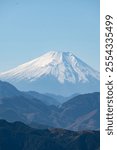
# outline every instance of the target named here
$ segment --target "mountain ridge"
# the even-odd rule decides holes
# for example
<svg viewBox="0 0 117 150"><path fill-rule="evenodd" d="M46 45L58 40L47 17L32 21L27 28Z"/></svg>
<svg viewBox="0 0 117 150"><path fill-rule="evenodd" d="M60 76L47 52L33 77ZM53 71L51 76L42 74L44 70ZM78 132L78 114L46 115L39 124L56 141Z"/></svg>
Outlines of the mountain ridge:
<svg viewBox="0 0 117 150"><path fill-rule="evenodd" d="M31 128L23 123L19 122L17 122L11 123L4 120L0 120L0 150L10 150L8 149L17 150L40 150L38 149L45 150L69 150L98 150L100 146L100 135L99 131L89 131L75 132L63 129L37 129Z"/></svg>

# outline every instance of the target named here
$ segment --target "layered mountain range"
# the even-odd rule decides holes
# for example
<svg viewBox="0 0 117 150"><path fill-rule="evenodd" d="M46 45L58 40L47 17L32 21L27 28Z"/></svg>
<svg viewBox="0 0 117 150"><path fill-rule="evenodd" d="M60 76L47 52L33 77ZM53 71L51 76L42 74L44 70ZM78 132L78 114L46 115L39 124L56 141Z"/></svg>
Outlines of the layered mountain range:
<svg viewBox="0 0 117 150"><path fill-rule="evenodd" d="M53 98L54 97L52 97L38 93L32 92L22 92L20 91L12 85L7 82L4 82L0 81L0 119L5 119L9 121L20 121L24 122L29 125L33 126L38 127L39 124L56 128L62 128L76 131L81 130L98 130L100 127L100 95L98 92L86 94L79 95L72 98L63 103L59 104L59 101L55 99L55 102Z"/></svg>
<svg viewBox="0 0 117 150"><path fill-rule="evenodd" d="M98 92L99 90L99 72L95 71L95 70L85 63L72 53L70 52L61 52L51 51L33 60L8 71L1 73L0 74L0 79L3 80L7 81L11 83L21 90L31 91L35 91L43 93L49 93L58 95L69 96L75 93L79 93L82 94L92 92Z"/></svg>

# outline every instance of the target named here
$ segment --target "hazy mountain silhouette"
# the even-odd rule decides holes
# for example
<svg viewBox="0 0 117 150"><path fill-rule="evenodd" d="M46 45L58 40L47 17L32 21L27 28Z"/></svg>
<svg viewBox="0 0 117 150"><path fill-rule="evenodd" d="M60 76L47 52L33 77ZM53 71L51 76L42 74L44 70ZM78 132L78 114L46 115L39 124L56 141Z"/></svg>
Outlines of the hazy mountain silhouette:
<svg viewBox="0 0 117 150"><path fill-rule="evenodd" d="M8 83L4 82L0 82L1 86L5 88L1 89L8 93L11 93L11 89L12 89L12 95L10 96L4 97L4 94L0 99L0 117L1 119L5 119L9 121L22 121L28 124L34 123L38 124L42 124L48 126L56 127L60 128L64 128L72 130L94 130L99 129L100 117L99 111L100 107L100 94L98 93L91 93L87 94L79 95L69 100L58 107L53 105L48 105L43 102L40 100L31 96L30 96L26 93L18 91L17 89ZM14 90L14 94L13 96L13 92ZM12 88L8 88L9 87L10 87ZM50 100L49 98L48 101Z"/></svg>

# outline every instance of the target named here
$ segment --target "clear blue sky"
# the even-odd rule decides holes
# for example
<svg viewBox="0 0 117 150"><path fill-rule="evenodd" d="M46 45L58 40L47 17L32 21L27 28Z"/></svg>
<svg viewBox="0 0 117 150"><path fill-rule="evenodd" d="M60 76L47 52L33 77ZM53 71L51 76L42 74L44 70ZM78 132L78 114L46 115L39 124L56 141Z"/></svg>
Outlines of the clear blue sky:
<svg viewBox="0 0 117 150"><path fill-rule="evenodd" d="M100 47L99 42L100 26L99 28L100 23L99 4L99 0L0 0L0 72L5 71L14 67L18 65L33 59L48 51L52 50L63 51L71 51L91 66L97 70L99 70L99 59Z"/></svg>

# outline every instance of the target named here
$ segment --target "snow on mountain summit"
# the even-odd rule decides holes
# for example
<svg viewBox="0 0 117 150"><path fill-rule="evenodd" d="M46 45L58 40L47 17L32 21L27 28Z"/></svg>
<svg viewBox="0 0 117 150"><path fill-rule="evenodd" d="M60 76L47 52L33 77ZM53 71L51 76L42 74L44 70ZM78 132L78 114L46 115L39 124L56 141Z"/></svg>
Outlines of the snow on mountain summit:
<svg viewBox="0 0 117 150"><path fill-rule="evenodd" d="M74 55L73 53L69 52L61 52L51 51L31 61L17 67L13 69L6 72L4 72L0 74L0 78L7 79L5 80L10 79L14 81L27 80L31 82L48 75L55 77L60 83L64 83L65 81L73 83L80 82L88 82L89 80L89 78L87 77L91 76L96 79L99 80L99 73L93 69L89 66Z"/></svg>

